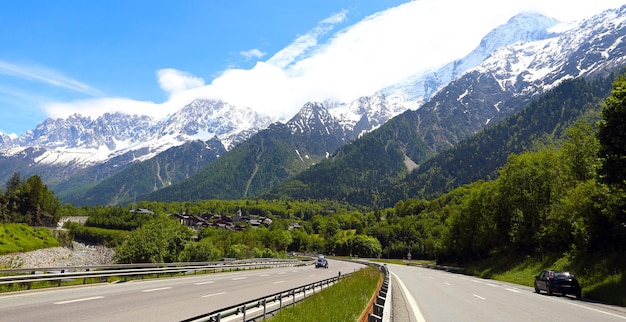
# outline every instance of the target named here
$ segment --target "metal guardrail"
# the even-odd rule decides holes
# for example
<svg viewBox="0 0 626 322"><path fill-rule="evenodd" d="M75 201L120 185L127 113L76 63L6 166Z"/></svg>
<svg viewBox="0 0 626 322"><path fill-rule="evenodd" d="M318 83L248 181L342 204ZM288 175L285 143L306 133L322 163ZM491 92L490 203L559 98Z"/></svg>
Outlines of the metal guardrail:
<svg viewBox="0 0 626 322"><path fill-rule="evenodd" d="M134 276L162 275L183 273L188 274L196 274L199 272L213 271L213 272L251 269L271 267L280 267L300 265L305 265L311 262L306 262L294 260L277 260L270 259L266 260L221 262L187 263L132 264L92 266L58 267L40 268L32 268L0 270L0 274L7 273L17 273L17 275L4 276L0 276L0 285L15 284L26 284L29 290L32 283L35 282L57 281L60 287L62 280L77 279L83 279L84 284L88 278L102 278L104 282L108 282L109 277L124 277L124 279Z"/></svg>
<svg viewBox="0 0 626 322"><path fill-rule="evenodd" d="M317 286L320 290L337 282L343 277L352 275L352 273L341 275L335 277L284 291L234 305L184 320L181 322L195 322L254 321L260 318L264 320L270 315L283 308L294 304L316 293ZM378 266L384 275L383 281L374 294L375 298L368 306L365 311L368 311L367 318L368 322L390 321L391 302L390 297L391 288L390 275L387 266L375 263L364 261L356 261L359 263L370 266Z"/></svg>
<svg viewBox="0 0 626 322"><path fill-rule="evenodd" d="M253 321L258 318L266 319L266 317L281 309L295 304L331 285L339 282L341 278L351 275L353 273L349 273L344 275L339 275L331 278L301 286L284 291L272 294L204 314L181 321L184 322L202 322L249 321Z"/></svg>
<svg viewBox="0 0 626 322"><path fill-rule="evenodd" d="M374 322L389 321L390 310L390 296L388 295L391 291L390 275L388 269L386 265L378 265L380 269L384 275L383 281L381 285L376 292L376 296L375 300L372 304L371 311L368 315L368 322Z"/></svg>

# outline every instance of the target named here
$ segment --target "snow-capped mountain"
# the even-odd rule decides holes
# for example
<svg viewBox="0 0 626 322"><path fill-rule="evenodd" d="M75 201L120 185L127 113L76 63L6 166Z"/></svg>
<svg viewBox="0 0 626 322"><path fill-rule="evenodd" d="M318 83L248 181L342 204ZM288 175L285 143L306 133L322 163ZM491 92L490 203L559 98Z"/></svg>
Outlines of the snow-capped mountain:
<svg viewBox="0 0 626 322"><path fill-rule="evenodd" d="M379 92L371 96L362 97L348 104L337 104L329 106L329 113L337 119L346 133L348 139L354 139L365 133L370 132L383 124L390 119L398 115L406 110L406 106L401 104L391 105L383 93Z"/></svg>
<svg viewBox="0 0 626 322"><path fill-rule="evenodd" d="M517 111L539 95L556 86L565 80L574 78L600 76L619 71L626 63L626 5L618 9L608 10L599 15L570 26L552 37L532 42L520 42L497 49L479 65L469 70L438 92L416 112L418 115L428 143L435 152L453 145L460 139L481 130L485 125L495 120L499 120Z"/></svg>
<svg viewBox="0 0 626 322"><path fill-rule="evenodd" d="M532 42L556 36L556 32L550 32L551 28L559 24L558 20L535 13L522 13L513 17L504 24L496 28L483 37L479 45L463 58L453 61L434 71L415 75L395 85L382 89L390 104L396 109L406 108L414 110L430 99L440 88L470 69L478 65L499 48L521 42Z"/></svg>
<svg viewBox="0 0 626 322"><path fill-rule="evenodd" d="M261 115L249 108L233 106L220 101L196 100L167 117L159 120L147 116L118 113L107 113L94 119L74 114L66 119L47 119L34 129L15 139L5 137L0 146L3 155L13 155L31 147L45 149L48 153L34 161L40 163L57 164L61 163L86 166L104 162L110 159L133 151L137 159L148 159L172 147L194 140L205 141L215 137L221 141L225 148L229 149L270 124L272 120L267 116Z"/></svg>

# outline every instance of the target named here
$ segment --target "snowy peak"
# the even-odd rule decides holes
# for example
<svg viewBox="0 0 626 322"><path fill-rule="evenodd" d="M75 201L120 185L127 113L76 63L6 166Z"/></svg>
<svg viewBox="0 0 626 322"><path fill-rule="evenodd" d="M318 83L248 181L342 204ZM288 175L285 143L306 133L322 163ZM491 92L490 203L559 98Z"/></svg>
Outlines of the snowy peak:
<svg viewBox="0 0 626 322"><path fill-rule="evenodd" d="M556 36L556 34L548 30L560 23L558 20L536 13L523 13L515 16L510 19L504 24L488 33L481 41L479 46L472 53L482 52L482 55L476 55L486 57L493 51L501 47L514 44L518 42L529 42L546 39Z"/></svg>
<svg viewBox="0 0 626 322"><path fill-rule="evenodd" d="M233 106L220 101L204 100L196 100L160 121L144 115L129 115L122 113L107 113L95 119L75 114L65 119L48 119L41 123L34 129L15 139L5 135L0 142L0 149L6 150L11 147L11 153L29 147L35 147L48 150L47 157L40 162L92 165L133 151L135 161L148 159L167 149L194 140L206 141L213 138L218 138L227 150L269 125L271 120L268 116L260 115L249 108Z"/></svg>
<svg viewBox="0 0 626 322"><path fill-rule="evenodd" d="M15 146L36 146L50 149L59 148L98 149L105 145L110 151L119 148L118 144L122 141L132 141L142 137L142 135L150 125L152 121L151 117L116 113L107 113L93 120L89 117L84 117L77 114L72 115L66 119L58 119L54 120L50 118L41 123L33 130L29 131L10 143Z"/></svg>
<svg viewBox="0 0 626 322"><path fill-rule="evenodd" d="M228 151L235 145L243 140L253 133L265 128L271 123L271 119L267 116L261 115L250 108L234 106L222 101L206 100L195 100L167 118L159 122L158 129L153 135L153 139L160 139L166 137L171 137L180 142L195 140L201 140L205 141L217 136Z"/></svg>
<svg viewBox="0 0 626 322"><path fill-rule="evenodd" d="M341 128L340 124L335 119L329 112L327 108L323 103L315 102L307 102L293 118L289 120L286 124L294 134L326 133L334 132Z"/></svg>
<svg viewBox="0 0 626 322"><path fill-rule="evenodd" d="M480 65L473 69L478 73L491 76L496 80L502 90L523 94L535 92L539 89L545 91L557 85L565 79L590 76L600 73L605 73L626 64L626 5L618 9L608 10L601 14L578 24L555 37L533 42L519 43L503 47L495 51Z"/></svg>
<svg viewBox="0 0 626 322"><path fill-rule="evenodd" d="M495 50L502 47L520 42L531 42L557 36L548 30L560 23L556 20L536 13L523 13L513 17L504 24L489 32L481 41L478 47L461 59L449 63L434 72L425 73L412 76L400 83L382 90L387 97L390 103L396 109L402 108L415 110L434 95L440 88L482 62Z"/></svg>
<svg viewBox="0 0 626 322"><path fill-rule="evenodd" d="M347 133L350 138L356 138L364 133L369 132L377 128L392 118L402 113L405 109L401 106L393 106L387 100L384 94L379 92L374 95L362 97L348 104L337 105L331 108L329 112L335 117Z"/></svg>
<svg viewBox="0 0 626 322"><path fill-rule="evenodd" d="M440 151L455 144L459 139L475 133L491 122L500 120L522 108L537 97L568 79L605 76L619 71L626 63L626 5L619 9L605 11L601 14L585 21L571 25L553 37L530 42L520 42L497 49L479 65L452 81L415 112L420 121L420 127L429 128L426 138L433 151Z"/></svg>

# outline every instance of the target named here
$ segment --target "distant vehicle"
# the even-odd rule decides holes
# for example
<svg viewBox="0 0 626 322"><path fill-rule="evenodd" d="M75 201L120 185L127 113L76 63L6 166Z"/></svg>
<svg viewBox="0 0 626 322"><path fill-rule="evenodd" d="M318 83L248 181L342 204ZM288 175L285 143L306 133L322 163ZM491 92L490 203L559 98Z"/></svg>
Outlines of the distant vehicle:
<svg viewBox="0 0 626 322"><path fill-rule="evenodd" d="M315 268L321 268L319 267L328 268L328 263L326 259L322 256L323 257L318 257L318 258L315 263Z"/></svg>
<svg viewBox="0 0 626 322"><path fill-rule="evenodd" d="M534 286L535 292L538 293L545 291L550 295L555 293L559 293L564 296L571 294L576 296L576 298L581 298L581 288L578 281L574 275L564 271L545 270L535 277Z"/></svg>

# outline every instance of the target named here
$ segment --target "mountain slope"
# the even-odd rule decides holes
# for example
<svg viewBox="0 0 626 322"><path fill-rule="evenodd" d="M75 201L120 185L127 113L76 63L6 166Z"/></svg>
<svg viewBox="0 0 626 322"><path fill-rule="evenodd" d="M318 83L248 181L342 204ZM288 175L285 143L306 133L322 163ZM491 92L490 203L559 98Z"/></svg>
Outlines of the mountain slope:
<svg viewBox="0 0 626 322"><path fill-rule="evenodd" d="M611 86L616 74L587 81L581 78L566 81L527 106L521 111L498 123L491 126L431 158L400 181L382 189L385 196L381 197L385 205L392 205L399 200L409 198L434 198L462 185L481 180L490 180L498 176L497 170L505 164L509 155L530 151L543 144L550 144L565 137L565 130L579 121L594 124L599 118L603 100L610 95Z"/></svg>
<svg viewBox="0 0 626 322"><path fill-rule="evenodd" d="M569 79L606 75L625 63L626 43L622 41L626 33L625 24L626 10L626 5L618 10L610 10L581 24L557 37L529 43L521 43L500 49L482 63L445 87L420 109L403 113L367 136L368 144L357 141L342 149L329 161L312 168L263 196L275 196L301 198L302 194L293 188L305 189L310 198L337 198L353 202L369 194L379 195L380 184L403 176L410 168L407 164L421 164L425 159L447 149L484 128L487 124L506 118L536 99L546 91ZM360 175L351 177L349 182L330 180L324 173L342 174L346 171ZM390 140L389 128L409 133L410 141L404 136L397 135L397 141ZM380 171L380 169L397 169L394 171ZM411 160L401 159L402 154Z"/></svg>
<svg viewBox="0 0 626 322"><path fill-rule="evenodd" d="M384 122L406 110L410 104L396 102L391 105L383 93L379 93L369 97L363 97L349 104L327 104L329 113L335 118L343 130L343 142L338 142L337 147L377 128L384 124ZM448 67L454 66L454 70L441 69L440 73L447 75L441 79L442 82L476 65L496 48L504 44L511 44L520 40L531 40L544 39L548 34L546 29L556 24L556 20L533 14L517 15L504 25L493 31L485 37L479 47L463 60L451 63ZM285 169L278 169L271 167L255 168L255 174L261 174L265 178L271 178L272 185L263 186L250 190L247 185L244 193L232 191L229 196L248 196L252 193L270 188L285 179L283 175ZM239 158L259 160L263 157L271 159L272 155L270 151L264 150L264 156L256 155L258 149L247 149L249 153L255 154L254 158L237 150ZM216 176L226 168L228 168L227 163L217 163L211 171ZM330 133L318 133L319 137L309 136L307 140L319 141L330 135ZM336 179L346 175L346 180L352 180L356 175L347 175L347 171L331 176ZM206 173L202 181L217 185L222 183L218 180L208 180ZM297 155L276 151L282 155L293 160ZM149 198L161 198L170 192L165 191L163 194L157 193ZM242 162L229 155L230 164ZM217 195L203 195L215 198L222 196L221 192L216 191ZM231 189L234 178L229 178L227 186ZM279 171L275 174L264 174L265 170ZM293 150L298 151L302 150L292 143L290 145ZM197 181L184 183L188 187L198 183ZM281 164L288 166L292 163L285 159ZM395 87L399 90L407 86L417 86L414 84ZM430 153L415 152L414 154L425 156ZM309 126L305 119L299 126ZM247 175L242 175L239 180L250 177ZM269 133L265 133L266 138L270 141ZM326 150L325 153L331 153L335 150ZM287 170L292 174L298 173L291 170ZM310 152L316 155L316 150ZM242 164L240 168L248 166ZM297 123L292 120L292 125ZM377 173L382 173L379 168ZM318 159L322 155L317 154ZM243 186L239 184L239 190ZM415 96L410 98L415 100ZM410 135L415 135L409 131ZM307 168L297 168L303 170Z"/></svg>
<svg viewBox="0 0 626 322"><path fill-rule="evenodd" d="M325 105L318 103L307 103L298 114L285 124L276 123L243 142L186 180L150 194L141 199L164 201L210 199L237 199L253 196L262 190L279 184L291 176L309 167L327 156L330 152L345 144L342 128L329 113Z"/></svg>
<svg viewBox="0 0 626 322"><path fill-rule="evenodd" d="M130 203L137 197L168 186L174 183L184 180L226 152L221 142L215 138L206 142L198 141L192 141L169 149L148 160L129 165L122 170L97 183L88 182L76 188L60 189L64 192L58 195L66 202L77 206L88 205L110 205ZM75 182L82 181L78 177L67 182ZM76 176L85 177L81 173Z"/></svg>

